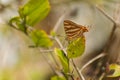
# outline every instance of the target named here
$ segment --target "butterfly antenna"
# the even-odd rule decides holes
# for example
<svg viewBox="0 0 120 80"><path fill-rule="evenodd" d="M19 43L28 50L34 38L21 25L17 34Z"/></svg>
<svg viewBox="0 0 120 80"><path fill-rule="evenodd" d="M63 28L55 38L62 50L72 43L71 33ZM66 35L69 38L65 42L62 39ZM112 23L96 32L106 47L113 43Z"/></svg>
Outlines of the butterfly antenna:
<svg viewBox="0 0 120 80"><path fill-rule="evenodd" d="M87 27L88 31L94 26L92 25L88 25Z"/></svg>

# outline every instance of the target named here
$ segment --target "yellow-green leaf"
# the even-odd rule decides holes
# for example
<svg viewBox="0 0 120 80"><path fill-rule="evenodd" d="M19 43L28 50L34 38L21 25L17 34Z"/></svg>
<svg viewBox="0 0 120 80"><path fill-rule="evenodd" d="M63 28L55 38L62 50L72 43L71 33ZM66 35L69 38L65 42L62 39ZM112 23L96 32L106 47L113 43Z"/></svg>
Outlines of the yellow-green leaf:
<svg viewBox="0 0 120 80"><path fill-rule="evenodd" d="M116 64L112 64L110 65L109 66L109 75L106 76L108 77L119 77L120 75L120 65Z"/></svg>
<svg viewBox="0 0 120 80"><path fill-rule="evenodd" d="M52 80L67 80L63 77L57 76L55 76L50 79Z"/></svg>
<svg viewBox="0 0 120 80"><path fill-rule="evenodd" d="M56 35L57 34L53 31L51 31L50 34L51 36L55 37Z"/></svg>
<svg viewBox="0 0 120 80"><path fill-rule="evenodd" d="M84 36L79 38L78 38L71 42L70 43L67 48L67 52L68 58L74 58L78 57L83 54L83 53L85 49L85 40Z"/></svg>
<svg viewBox="0 0 120 80"><path fill-rule="evenodd" d="M26 28L22 23L22 21L20 17L12 17L14 18L10 19L9 23L13 26L20 30L24 32L26 32Z"/></svg>
<svg viewBox="0 0 120 80"><path fill-rule="evenodd" d="M38 22L45 18L50 10L50 6L48 0L29 0L29 2L24 5L24 6L19 9L19 13L21 18L26 18L26 24L32 26L36 24Z"/></svg>
<svg viewBox="0 0 120 80"><path fill-rule="evenodd" d="M69 69L69 60L63 51L57 48L54 49L56 50L54 50L56 54L59 58L63 67L65 73L68 73Z"/></svg>
<svg viewBox="0 0 120 80"><path fill-rule="evenodd" d="M31 37L36 46L45 47L45 48L48 47L52 46L52 42L49 38L47 34L46 35L45 31L41 30L35 30L30 33L30 37Z"/></svg>

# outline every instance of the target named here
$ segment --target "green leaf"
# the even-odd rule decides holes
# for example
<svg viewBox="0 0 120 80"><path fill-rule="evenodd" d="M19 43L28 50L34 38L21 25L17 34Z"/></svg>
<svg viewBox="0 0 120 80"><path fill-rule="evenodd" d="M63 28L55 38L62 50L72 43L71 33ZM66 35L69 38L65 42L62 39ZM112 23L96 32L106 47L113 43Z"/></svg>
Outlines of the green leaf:
<svg viewBox="0 0 120 80"><path fill-rule="evenodd" d="M119 77L120 75L120 65L116 64L111 64L109 67L109 75L106 76L108 77Z"/></svg>
<svg viewBox="0 0 120 80"><path fill-rule="evenodd" d="M52 80L67 80L63 77L57 76L55 76L50 79Z"/></svg>
<svg viewBox="0 0 120 80"><path fill-rule="evenodd" d="M79 38L78 38L71 42L70 43L67 48L67 52L68 58L74 58L78 57L83 54L83 53L85 49L85 40L84 36Z"/></svg>
<svg viewBox="0 0 120 80"><path fill-rule="evenodd" d="M69 72L69 60L63 51L57 48L54 49L56 50L54 50L57 55L59 58L63 67L64 72L67 73Z"/></svg>
<svg viewBox="0 0 120 80"><path fill-rule="evenodd" d="M33 26L34 25L38 22L45 18L50 10L50 6L48 0L37 0L33 1L35 0L31 0L21 8L19 10L20 17L23 19L24 17L26 20L27 25Z"/></svg>
<svg viewBox="0 0 120 80"><path fill-rule="evenodd" d="M24 32L26 32L26 30L25 26L23 26L22 22L20 18L21 17L14 17L8 22L18 29Z"/></svg>
<svg viewBox="0 0 120 80"><path fill-rule="evenodd" d="M57 34L53 31L51 31L50 34L51 36L55 37L56 35Z"/></svg>
<svg viewBox="0 0 120 80"><path fill-rule="evenodd" d="M31 37L36 46L45 47L45 48L50 47L51 47L53 43L52 42L49 38L47 34L42 30L35 30L30 33L30 37Z"/></svg>

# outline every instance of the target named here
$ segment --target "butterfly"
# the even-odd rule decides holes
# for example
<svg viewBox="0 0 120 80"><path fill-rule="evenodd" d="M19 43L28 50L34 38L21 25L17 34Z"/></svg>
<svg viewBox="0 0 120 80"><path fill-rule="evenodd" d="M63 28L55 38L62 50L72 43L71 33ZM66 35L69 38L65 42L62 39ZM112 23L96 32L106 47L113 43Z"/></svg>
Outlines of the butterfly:
<svg viewBox="0 0 120 80"><path fill-rule="evenodd" d="M64 27L67 38L67 40L69 40L70 41L80 37L85 36L83 34L84 32L88 32L88 28L84 26L80 25L77 24L69 20L64 20Z"/></svg>

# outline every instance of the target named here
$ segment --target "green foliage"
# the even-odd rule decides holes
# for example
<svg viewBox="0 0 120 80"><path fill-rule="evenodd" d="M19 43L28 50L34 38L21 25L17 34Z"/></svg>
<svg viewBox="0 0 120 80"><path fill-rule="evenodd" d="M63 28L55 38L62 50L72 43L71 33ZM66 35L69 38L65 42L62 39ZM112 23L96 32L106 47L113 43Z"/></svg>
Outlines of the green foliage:
<svg viewBox="0 0 120 80"><path fill-rule="evenodd" d="M69 59L68 59L63 51L57 48L55 48L55 52L59 58L63 67L65 73L68 73L69 69Z"/></svg>
<svg viewBox="0 0 120 80"><path fill-rule="evenodd" d="M114 72L106 76L109 77L119 77L120 75L120 65L116 64L111 64L109 67L109 72L113 71L111 72Z"/></svg>
<svg viewBox="0 0 120 80"><path fill-rule="evenodd" d="M56 35L57 34L53 31L51 31L50 34L51 36L55 37Z"/></svg>
<svg viewBox="0 0 120 80"><path fill-rule="evenodd" d="M55 76L50 79L52 80L67 80L63 77L57 76Z"/></svg>
<svg viewBox="0 0 120 80"><path fill-rule="evenodd" d="M41 0L33 1L35 0L30 0L29 2L24 5L24 6L19 9L19 16L15 17L14 17L8 22L13 26L18 29L22 31L27 34L27 27L32 26L33 26L37 23L45 18L50 10L50 8L48 0Z"/></svg>
<svg viewBox="0 0 120 80"><path fill-rule="evenodd" d="M36 23L40 21L46 17L50 9L49 3L48 0L37 0L33 1L35 0L31 0L21 8L19 10L20 17L23 19L24 18L26 18L26 24L32 26L36 24Z"/></svg>
<svg viewBox="0 0 120 80"><path fill-rule="evenodd" d="M26 28L25 27L22 23L22 21L20 17L16 17L12 18L9 22L10 22L10 24L15 25L13 26L20 30L24 32L26 32Z"/></svg>
<svg viewBox="0 0 120 80"><path fill-rule="evenodd" d="M9 22L10 22L10 24L16 28L22 31L27 34L28 34L27 29L27 27L35 25L36 23L40 21L44 18L45 18L48 13L50 9L49 3L48 0L41 0L33 1L35 0L31 0L21 8L19 10L19 14L20 16L12 18ZM45 32L41 30L35 30L33 31L29 34L35 44L35 46L46 47L48 47L52 46L52 42L51 41Z"/></svg>
<svg viewBox="0 0 120 80"><path fill-rule="evenodd" d="M35 46L45 47L46 48L52 46L52 42L49 38L47 34L42 30L35 30L31 32L30 35L31 38L35 44Z"/></svg>
<svg viewBox="0 0 120 80"><path fill-rule="evenodd" d="M67 52L68 58L74 58L78 57L83 54L83 53L85 49L85 38L83 37L79 37L81 38L78 38L75 40L71 42L70 43L67 48Z"/></svg>

